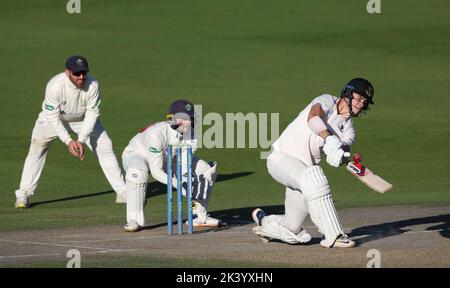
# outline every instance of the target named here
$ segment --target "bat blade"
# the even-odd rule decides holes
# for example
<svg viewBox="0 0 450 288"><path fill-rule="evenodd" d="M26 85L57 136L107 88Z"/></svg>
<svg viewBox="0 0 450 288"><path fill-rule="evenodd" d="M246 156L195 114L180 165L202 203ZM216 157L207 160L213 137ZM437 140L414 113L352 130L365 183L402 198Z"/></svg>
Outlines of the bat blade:
<svg viewBox="0 0 450 288"><path fill-rule="evenodd" d="M379 176L375 174L370 170L359 163L349 162L346 167L348 171L349 171L362 182L370 188L375 191L379 193L384 193L392 189L393 185Z"/></svg>

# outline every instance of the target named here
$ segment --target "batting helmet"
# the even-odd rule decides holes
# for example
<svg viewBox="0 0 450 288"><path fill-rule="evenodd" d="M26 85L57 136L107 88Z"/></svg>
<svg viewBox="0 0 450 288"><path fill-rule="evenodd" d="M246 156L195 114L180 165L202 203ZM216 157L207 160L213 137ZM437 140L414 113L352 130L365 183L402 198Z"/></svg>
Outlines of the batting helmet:
<svg viewBox="0 0 450 288"><path fill-rule="evenodd" d="M346 84L341 93L341 98L349 98L349 107L350 113L352 117L356 117L358 115L352 112L352 105L353 93L357 93L366 99L365 103L362 110L369 110L369 104L374 104L373 100L374 90L373 85L367 80L363 78L354 78Z"/></svg>

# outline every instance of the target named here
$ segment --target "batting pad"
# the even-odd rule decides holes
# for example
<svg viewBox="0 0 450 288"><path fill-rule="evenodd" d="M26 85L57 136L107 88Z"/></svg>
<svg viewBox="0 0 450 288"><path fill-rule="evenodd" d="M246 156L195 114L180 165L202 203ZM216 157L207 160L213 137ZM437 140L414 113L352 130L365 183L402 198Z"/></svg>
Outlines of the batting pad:
<svg viewBox="0 0 450 288"><path fill-rule="evenodd" d="M148 178L148 174L139 169L133 168L129 168L126 173L127 203L127 223L131 220L136 220L141 227L145 225L144 215L144 211L143 211L146 192Z"/></svg>
<svg viewBox="0 0 450 288"><path fill-rule="evenodd" d="M311 219L325 237L325 244L329 247L333 245L336 239L340 234L344 234L333 202L328 182L320 166L315 165L306 169L301 177L301 181L302 191L307 201Z"/></svg>
<svg viewBox="0 0 450 288"><path fill-rule="evenodd" d="M318 222L320 231L325 237L325 244L329 247L333 245L335 241L338 236L344 233L335 209L331 194L327 195L307 202L309 203L311 219L315 218Z"/></svg>

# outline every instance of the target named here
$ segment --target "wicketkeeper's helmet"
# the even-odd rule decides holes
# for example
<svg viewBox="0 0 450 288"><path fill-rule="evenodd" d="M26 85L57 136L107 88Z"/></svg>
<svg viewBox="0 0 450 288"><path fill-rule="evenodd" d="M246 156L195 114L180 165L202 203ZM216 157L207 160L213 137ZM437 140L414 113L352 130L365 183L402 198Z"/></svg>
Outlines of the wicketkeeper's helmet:
<svg viewBox="0 0 450 288"><path fill-rule="evenodd" d="M194 124L194 117L195 115L194 106L190 101L182 99L180 99L173 102L170 107L167 115L167 119L169 123L173 129L177 129L178 127L176 124L176 119L180 119L191 120L192 126L193 128Z"/></svg>
<svg viewBox="0 0 450 288"><path fill-rule="evenodd" d="M363 78L355 78L346 84L341 93L341 98L349 98L349 107L350 113L353 118L357 116L352 110L352 106L353 92L357 93L366 99L365 103L362 110L369 110L369 104L374 104L373 99L374 89L371 83L367 80Z"/></svg>

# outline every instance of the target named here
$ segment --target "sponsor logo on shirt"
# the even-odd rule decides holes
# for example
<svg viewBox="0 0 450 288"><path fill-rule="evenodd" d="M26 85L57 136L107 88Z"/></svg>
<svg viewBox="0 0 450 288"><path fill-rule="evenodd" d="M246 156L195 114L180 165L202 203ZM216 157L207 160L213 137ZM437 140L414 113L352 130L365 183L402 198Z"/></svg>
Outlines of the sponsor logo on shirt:
<svg viewBox="0 0 450 288"><path fill-rule="evenodd" d="M149 151L152 153L161 153L161 150L158 149L153 147L149 147Z"/></svg>
<svg viewBox="0 0 450 288"><path fill-rule="evenodd" d="M328 109L331 109L333 107L334 103L327 101L324 99L320 99L321 104Z"/></svg>
<svg viewBox="0 0 450 288"><path fill-rule="evenodd" d="M55 108L53 106L46 104L45 105L45 109L49 111L53 111Z"/></svg>

